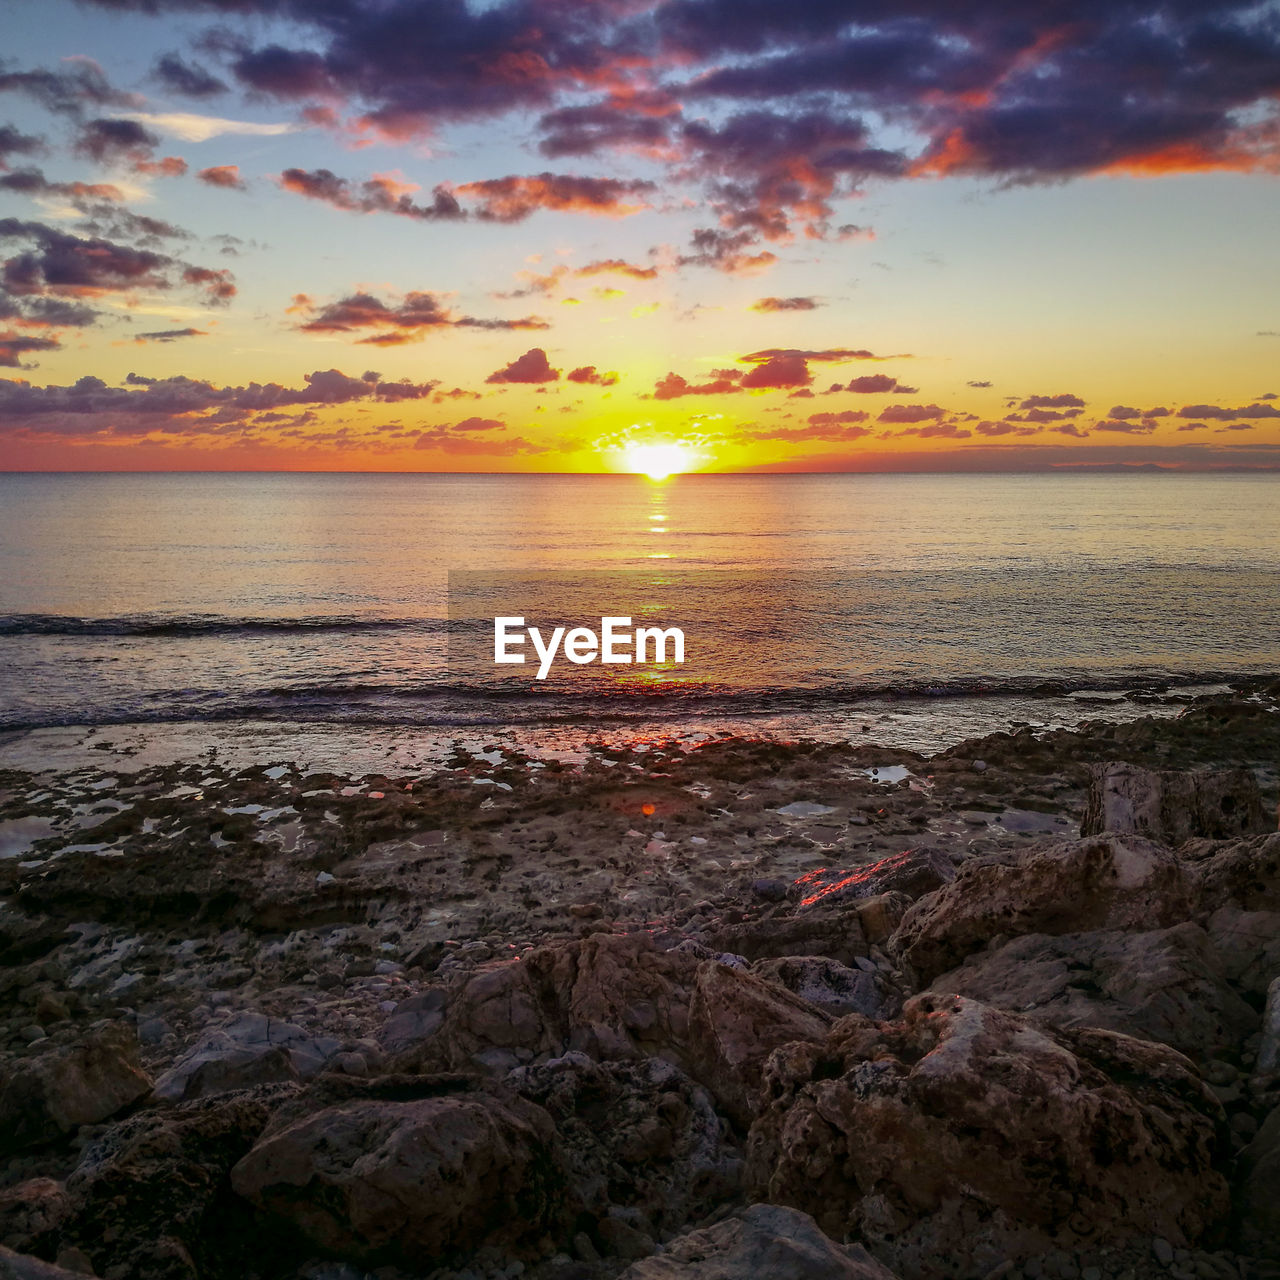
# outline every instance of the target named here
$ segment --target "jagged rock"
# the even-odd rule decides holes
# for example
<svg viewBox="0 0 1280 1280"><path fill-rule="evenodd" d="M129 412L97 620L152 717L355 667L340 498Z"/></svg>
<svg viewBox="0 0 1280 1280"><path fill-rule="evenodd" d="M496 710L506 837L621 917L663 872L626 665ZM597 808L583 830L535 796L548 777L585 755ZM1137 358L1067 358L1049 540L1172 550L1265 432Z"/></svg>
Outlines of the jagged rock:
<svg viewBox="0 0 1280 1280"><path fill-rule="evenodd" d="M131 1027L109 1023L89 1033L81 1044L51 1050L34 1058L8 1063L0 1072L0 1155L52 1140L83 1125L102 1122L147 1093L152 1082L139 1065L136 1037Z"/></svg>
<svg viewBox="0 0 1280 1280"><path fill-rule="evenodd" d="M378 1033L378 1043L390 1053L398 1053L427 1039L438 1030L444 1018L446 995L444 988L433 987L399 1003Z"/></svg>
<svg viewBox="0 0 1280 1280"><path fill-rule="evenodd" d="M1280 975L1273 980L1268 988L1262 1021L1261 1038L1257 1055L1256 1068L1257 1075L1266 1075L1280 1071Z"/></svg>
<svg viewBox="0 0 1280 1280"><path fill-rule="evenodd" d="M265 1084L312 1078L342 1049L342 1041L331 1037L314 1037L302 1028L257 1012L247 1011L205 1035L156 1081L154 1095L169 1102L188 1099Z"/></svg>
<svg viewBox="0 0 1280 1280"><path fill-rule="evenodd" d="M847 904L844 910L809 912L794 916L781 916L720 926L707 932L706 941L711 950L740 955L749 961L788 955L821 955L849 964L870 951L855 904Z"/></svg>
<svg viewBox="0 0 1280 1280"><path fill-rule="evenodd" d="M232 1187L261 1210L284 1221L317 1249L367 1266L390 1262L428 1271L431 1263L486 1244L533 1255L545 1250L547 1233L561 1227L566 1199L565 1178L553 1125L546 1111L518 1097L505 1101L480 1093L399 1101L370 1098L325 1108L266 1135L231 1170Z"/></svg>
<svg viewBox="0 0 1280 1280"><path fill-rule="evenodd" d="M857 1244L841 1245L825 1236L811 1217L797 1210L770 1204L757 1204L708 1228L692 1231L671 1241L663 1254L640 1261L628 1268L618 1280L895 1280L894 1275Z"/></svg>
<svg viewBox="0 0 1280 1280"><path fill-rule="evenodd" d="M846 966L826 957L806 956L789 956L757 962L752 971L760 977L783 986L805 1001L837 1017L850 1013L859 1013L876 1020L895 1012L895 999L878 974Z"/></svg>
<svg viewBox="0 0 1280 1280"><path fill-rule="evenodd" d="M890 892L901 893L911 899L917 899L954 880L956 872L951 859L938 849L921 848L903 851L867 865L840 871L824 869L808 873L796 882L803 893L800 905L801 911L827 907L843 901L868 898Z"/></svg>
<svg viewBox="0 0 1280 1280"><path fill-rule="evenodd" d="M657 950L648 935L596 935L583 941L538 949L525 960L481 971L466 981L451 999L438 1032L394 1060L398 1070L456 1070L480 1068L495 1073L580 1050L597 1061L621 1061L652 1055L677 1063L711 1091L721 1105L745 1123L749 1117L760 1067L771 1050L790 1039L822 1038L831 1018L780 986L689 952Z"/></svg>
<svg viewBox="0 0 1280 1280"><path fill-rule="evenodd" d="M1229 981L1247 995L1263 998L1274 975L1280 974L1280 911L1246 911L1233 907L1223 907L1214 912L1207 921L1205 927Z"/></svg>
<svg viewBox="0 0 1280 1280"><path fill-rule="evenodd" d="M1179 1245L1192 1244L1223 1221L1228 1206L1222 1109L1186 1059L1164 1046L1095 1029L1053 1030L974 1001L925 995L909 1001L899 1022L877 1024L853 1014L836 1025L825 1045L790 1044L772 1055L763 1082L769 1104L748 1135L747 1193L811 1212L823 1230L837 1238L854 1235L908 1280L941 1277L981 1278L1001 1263L1084 1242L1157 1234Z"/></svg>
<svg viewBox="0 0 1280 1280"><path fill-rule="evenodd" d="M1229 905L1248 911L1280 912L1280 832L1227 843L1195 842L1179 851L1192 867L1199 904L1202 910L1213 911Z"/></svg>
<svg viewBox="0 0 1280 1280"><path fill-rule="evenodd" d="M62 1237L77 1244L103 1271L115 1267L134 1280L179 1280L211 1274L245 1274L271 1255L274 1244L254 1228L251 1208L233 1194L227 1177L232 1166L249 1151L276 1106L296 1093L297 1085L279 1085L194 1101L169 1108L142 1112L113 1127L87 1147L66 1183L73 1210Z"/></svg>
<svg viewBox="0 0 1280 1280"><path fill-rule="evenodd" d="M1058 936L1032 935L1015 940L998 949L969 956L961 966L935 979L931 989L939 995L958 994L1064 1027L1095 1026L1160 1041L1199 1061L1234 1054L1257 1026L1257 1013L1231 988L1206 933L1196 924L1184 923L1165 930L1142 933L1100 932Z"/></svg>
<svg viewBox="0 0 1280 1280"><path fill-rule="evenodd" d="M1038 933L1053 935L1115 929L1153 929L1186 920L1192 909L1191 875L1173 853L1143 838L1131 835L1045 841L1026 848L974 859L962 865L954 882L914 904L890 942L890 949L925 985L995 939Z"/></svg>
<svg viewBox="0 0 1280 1280"><path fill-rule="evenodd" d="M1237 1246L1241 1251L1280 1260L1280 1106L1271 1111L1252 1140L1238 1158L1236 1200Z"/></svg>
<svg viewBox="0 0 1280 1280"><path fill-rule="evenodd" d="M755 1113L761 1070L768 1055L778 1046L795 1041L822 1041L833 1021L830 1016L777 984L713 961L704 961L698 968L689 1014L689 1070L710 1091L724 1110L745 1128Z"/></svg>
<svg viewBox="0 0 1280 1280"><path fill-rule="evenodd" d="M19 1253L0 1245L0 1280L84 1280L83 1275L28 1255Z"/></svg>
<svg viewBox="0 0 1280 1280"><path fill-rule="evenodd" d="M47 1177L36 1177L0 1192L0 1237L12 1247L25 1252L46 1252L71 1212L70 1200L62 1183Z"/></svg>
<svg viewBox="0 0 1280 1280"><path fill-rule="evenodd" d="M906 912L912 906L912 899L903 893L886 892L856 901L853 905L862 931L868 942L874 945L883 945L899 926Z"/></svg>
<svg viewBox="0 0 1280 1280"><path fill-rule="evenodd" d="M627 1062L598 1063L578 1051L545 1063L513 1070L504 1083L549 1112L559 1135L577 1213L586 1214L597 1223L593 1244L604 1253L616 1253L618 1242L606 1239L611 1211L632 1214L631 1227L651 1237L676 1231L737 1194L741 1176L741 1153L706 1090L673 1064L656 1058Z"/></svg>
<svg viewBox="0 0 1280 1280"><path fill-rule="evenodd" d="M1267 830L1257 780L1248 769L1203 769L1188 771L1154 771L1123 763L1109 763L1092 766L1081 837L1107 832L1134 833L1174 847L1193 837L1230 838Z"/></svg>

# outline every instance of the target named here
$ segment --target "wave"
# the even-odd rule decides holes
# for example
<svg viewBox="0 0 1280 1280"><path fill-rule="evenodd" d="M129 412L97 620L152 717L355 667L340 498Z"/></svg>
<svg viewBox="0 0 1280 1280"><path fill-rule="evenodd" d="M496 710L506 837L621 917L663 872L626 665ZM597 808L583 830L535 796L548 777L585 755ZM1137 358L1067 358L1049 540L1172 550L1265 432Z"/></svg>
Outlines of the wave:
<svg viewBox="0 0 1280 1280"><path fill-rule="evenodd" d="M414 631L424 633L444 633L449 625L444 619L322 615L295 617L236 617L207 614L138 614L93 618L47 614L0 614L0 636L139 637L172 637L243 634Z"/></svg>
<svg viewBox="0 0 1280 1280"><path fill-rule="evenodd" d="M1227 686L1240 691L1274 686L1278 673L1185 670L1053 677L960 677L943 681L895 680L801 688L779 686L746 690L723 686L666 684L638 690L587 691L535 690L528 686L488 687L450 683L396 685L336 684L247 690L236 692L190 689L156 693L106 704L0 710L0 730L15 731L83 725L192 722L261 721L435 727L600 724L641 721L745 720L774 716L816 716L896 703L922 708L942 701L1072 699L1097 702L1182 700L1188 689Z"/></svg>

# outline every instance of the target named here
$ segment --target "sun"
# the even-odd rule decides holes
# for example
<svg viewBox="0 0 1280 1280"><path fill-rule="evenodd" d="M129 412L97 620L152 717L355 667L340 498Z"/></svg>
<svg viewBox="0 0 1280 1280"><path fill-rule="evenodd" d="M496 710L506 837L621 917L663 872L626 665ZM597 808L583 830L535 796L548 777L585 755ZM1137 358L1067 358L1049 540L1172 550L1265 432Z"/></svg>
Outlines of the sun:
<svg viewBox="0 0 1280 1280"><path fill-rule="evenodd" d="M654 480L663 480L674 474L688 470L696 461L695 455L686 446L675 443L628 444L624 452L625 467L628 471L645 475Z"/></svg>

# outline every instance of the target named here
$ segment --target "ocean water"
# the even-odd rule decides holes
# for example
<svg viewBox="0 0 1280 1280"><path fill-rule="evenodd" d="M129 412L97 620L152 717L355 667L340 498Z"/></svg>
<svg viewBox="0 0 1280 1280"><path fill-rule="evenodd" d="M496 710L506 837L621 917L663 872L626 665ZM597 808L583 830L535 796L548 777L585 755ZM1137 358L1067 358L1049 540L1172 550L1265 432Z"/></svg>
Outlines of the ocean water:
<svg viewBox="0 0 1280 1280"><path fill-rule="evenodd" d="M1280 475L1070 474L1023 476L677 476L661 483L630 476L0 474L0 728L243 721L445 729L558 728L563 732L750 731L854 735L883 720L950 718L954 730L994 721L1058 722L1127 694L1145 696L1280 671ZM475 584L516 584L530 620L591 623L619 609L682 623L693 651L684 666L647 671L586 667L537 683L530 668L481 669L490 600ZM475 642L465 662L458 635Z"/></svg>

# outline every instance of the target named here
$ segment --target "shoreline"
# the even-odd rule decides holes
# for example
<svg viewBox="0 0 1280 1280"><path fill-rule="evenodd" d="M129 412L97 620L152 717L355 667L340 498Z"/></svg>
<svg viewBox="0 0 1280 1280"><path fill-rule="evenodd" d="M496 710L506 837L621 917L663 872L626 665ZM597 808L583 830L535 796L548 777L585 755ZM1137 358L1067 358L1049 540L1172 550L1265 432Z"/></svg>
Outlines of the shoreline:
<svg viewBox="0 0 1280 1280"><path fill-rule="evenodd" d="M92 1119L16 1138L1 1100L0 1218L50 1178L64 1207L26 1237L32 1251L85 1250L100 1276L534 1276L536 1280L608 1280L676 1248L682 1230L748 1221L735 1215L760 1194L751 1144L781 1141L748 1085L759 1078L767 1048L857 1025L900 1029L920 1017L923 962L904 960L913 915L986 866L1028 869L1093 846L1079 838L1094 766L1120 759L1141 770L1227 770L1247 779L1273 832L1280 797L1280 710L1274 686L1246 696L1208 695L1174 718L1094 719L1077 730L995 732L928 755L883 745L725 738L690 744L596 745L572 759L540 758L489 742L413 768L321 771L297 768L260 737L256 764L240 763L225 750L161 762L70 735L64 767L37 774L0 768L0 968L10 997L0 1026L0 1076L49 1079L94 1046L97 1078L119 1079L118 1098ZM501 1124L534 1125L556 1116L555 1071L652 1117L661 1094L680 1097L711 1128L711 1170L699 1195L677 1194L673 1156L654 1156L663 1186L594 1204L577 1233L525 1206L544 1242L467 1227L440 1243L433 1266L415 1266L396 1243L342 1245L246 1186L234 1192L225 1155L193 1138L184 1159L219 1191L212 1202L277 1226L279 1255L260 1271L194 1223L166 1228L204 1260L194 1271L157 1261L155 1194L125 1191L122 1229L90 1250L92 1195L134 1134L166 1135L216 1113L242 1136L229 1146L244 1160L290 1117L411 1106L503 1107ZM1209 1037L1196 1064L1219 1074L1229 1105L1213 1168L1227 1169L1274 1107L1272 1084L1249 1085L1261 1044L1262 970L1230 981L1198 974L1180 996L1184 1021ZM1196 947L1226 948L1208 913L1177 907L1160 916L1165 883L1118 926L1069 889L1058 907L1081 927L1051 927L1049 935L1111 929L1086 946L1090 965L1119 948L1121 968L1140 984L1151 964L1132 949L1183 910L1201 922ZM1271 1275L1222 1230L1182 1221L1179 1249L1223 1259L1235 1278ZM1159 969L1137 1005L1109 995L1084 1020L1159 1040L1145 1004L1159 1011ZM973 994L1008 1009L1028 1003L1020 983L1044 984L1045 956L1012 960L1014 978L972 978ZM1057 1050L1081 1055L1077 997L1044 997ZM903 1240L884 1242L868 1224L854 1234L904 1278L930 1275ZM1002 1236L1018 1265L1068 1245L1047 1229ZM1147 1276L1136 1245L1115 1229L1106 1247L1126 1263L1099 1274ZM1280 922L1280 882L1230 909ZM713 1051L687 1043L686 1017L721 1018ZM1151 859L1150 842L1106 836L1107 857ZM597 1013L585 1014L586 965L605 965ZM829 1235L836 1230L797 1189L778 1186L777 1203L807 1207ZM1177 1232L1159 1215L1130 1206L1150 1238ZM1072 1235L1071 1257L1083 1269L1103 1246ZM324 1272L303 1267L308 1249L356 1270ZM1265 836L1199 842L1225 857ZM526 973L541 993L530 1007L510 984ZM981 1251L949 1274L982 1280ZM687 982L704 1014L675 1013ZM587 1138L561 1122L557 1141L571 1150Z"/></svg>

